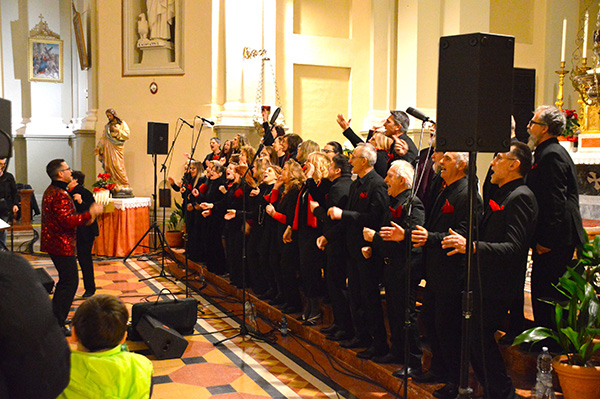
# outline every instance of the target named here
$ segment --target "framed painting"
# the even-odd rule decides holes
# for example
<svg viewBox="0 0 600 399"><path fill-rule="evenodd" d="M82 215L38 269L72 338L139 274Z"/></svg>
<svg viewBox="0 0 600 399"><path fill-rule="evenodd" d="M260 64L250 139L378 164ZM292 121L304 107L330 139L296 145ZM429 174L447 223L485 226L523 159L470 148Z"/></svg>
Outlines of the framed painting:
<svg viewBox="0 0 600 399"><path fill-rule="evenodd" d="M63 41L59 39L45 38L34 38L29 38L28 45L28 57L29 81L44 82L62 83L64 70L63 57Z"/></svg>
<svg viewBox="0 0 600 399"><path fill-rule="evenodd" d="M183 31L184 7L184 0L123 0L122 4L123 32L123 76L150 75L184 75Z"/></svg>

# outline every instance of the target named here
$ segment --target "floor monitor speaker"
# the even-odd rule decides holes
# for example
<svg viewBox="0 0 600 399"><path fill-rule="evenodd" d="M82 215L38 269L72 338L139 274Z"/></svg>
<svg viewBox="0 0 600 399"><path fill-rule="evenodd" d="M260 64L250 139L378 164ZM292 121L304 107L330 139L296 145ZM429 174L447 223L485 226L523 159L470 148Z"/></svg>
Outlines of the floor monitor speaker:
<svg viewBox="0 0 600 399"><path fill-rule="evenodd" d="M144 315L136 327L137 331L156 358L160 360L169 359L180 358L189 344L184 337L175 330L171 328L149 315Z"/></svg>
<svg viewBox="0 0 600 399"><path fill-rule="evenodd" d="M513 81L514 37L484 33L473 33L461 35L441 37L439 47L436 148L438 151L483 152L504 152L509 150L510 141Z"/></svg>
<svg viewBox="0 0 600 399"><path fill-rule="evenodd" d="M168 123L148 122L147 132L148 136L147 141L147 154L168 154Z"/></svg>

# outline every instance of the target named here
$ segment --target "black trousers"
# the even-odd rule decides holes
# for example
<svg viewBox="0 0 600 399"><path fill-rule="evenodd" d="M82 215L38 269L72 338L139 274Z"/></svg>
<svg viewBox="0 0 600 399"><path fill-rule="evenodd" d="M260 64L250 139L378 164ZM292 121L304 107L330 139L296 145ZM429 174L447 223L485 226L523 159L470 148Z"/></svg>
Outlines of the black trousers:
<svg viewBox="0 0 600 399"><path fill-rule="evenodd" d="M316 240L321 234L319 230L307 227L301 227L298 233L299 259L300 277L301 277L304 293L307 298L317 298L323 296L323 290L324 284L322 276L322 270L324 267L326 260L325 254L316 245Z"/></svg>
<svg viewBox="0 0 600 399"><path fill-rule="evenodd" d="M348 298L348 290L346 285L346 281L348 276L345 247L343 243L329 243L326 247L327 265L325 275L326 282L334 319L334 324L347 333L354 334L354 332Z"/></svg>
<svg viewBox="0 0 600 399"><path fill-rule="evenodd" d="M437 292L426 288L423 306L422 319L431 348L432 354L432 363L429 369L448 381L458 385L460 378L460 367L461 327L461 315L462 311L461 300L461 293Z"/></svg>
<svg viewBox="0 0 600 399"><path fill-rule="evenodd" d="M550 250L551 251L542 255L538 255L534 248L532 258L533 260L531 282L531 298L535 324L538 326L553 328L554 307L539 300L539 298L547 298L560 300L565 298L551 285L557 283L559 278L563 275L573 256L574 250L574 246L569 246Z"/></svg>
<svg viewBox="0 0 600 399"><path fill-rule="evenodd" d="M381 260L377 258L365 259L358 259L350 256L348 282L350 298L350 306L354 325L358 338L364 340L370 340L377 356L386 354L389 350L381 300L379 285L381 274Z"/></svg>
<svg viewBox="0 0 600 399"><path fill-rule="evenodd" d="M515 387L507 373L504 361L498 347L494 335L507 313L509 301L500 299L484 299L481 306L477 296L474 302L474 309L471 327L471 364L480 383L484 386L486 398L495 399L516 399Z"/></svg>
<svg viewBox="0 0 600 399"><path fill-rule="evenodd" d="M96 289L94 273L94 268L92 254L92 249L95 237L89 237L84 234L78 234L76 243L77 251L77 258L82 274L84 286L86 292L94 293Z"/></svg>
<svg viewBox="0 0 600 399"><path fill-rule="evenodd" d="M67 317L73 302L74 297L78 287L79 280L77 266L77 261L75 256L65 256L51 255L51 258L56 269L59 275L59 279L55 289L54 295L52 301L53 312L60 326L63 326Z"/></svg>
<svg viewBox="0 0 600 399"><path fill-rule="evenodd" d="M292 243L284 243L281 248L280 269L280 287L281 293L285 301L288 305L300 308L302 305L298 284L297 272L299 265L299 257L298 252L297 237L294 236Z"/></svg>
<svg viewBox="0 0 600 399"><path fill-rule="evenodd" d="M406 284L406 277L405 268L398 264L394 263L384 264L384 281L386 296L386 304L390 330L391 352L400 359L404 359L405 333L405 316L407 295ZM416 302L416 293L420 280L420 276L411 275L411 279L408 309L411 324L409 330L409 359L408 366L420 369L421 365L422 352L415 308Z"/></svg>

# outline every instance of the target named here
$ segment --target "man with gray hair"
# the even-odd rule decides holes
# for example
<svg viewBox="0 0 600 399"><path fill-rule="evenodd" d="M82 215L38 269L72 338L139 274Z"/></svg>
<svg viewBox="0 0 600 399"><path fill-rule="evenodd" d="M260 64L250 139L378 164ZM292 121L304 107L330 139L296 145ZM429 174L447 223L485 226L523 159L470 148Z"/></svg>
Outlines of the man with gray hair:
<svg viewBox="0 0 600 399"><path fill-rule="evenodd" d="M426 289L423 306L422 320L431 344L433 358L428 374L413 377L415 382L447 382L444 387L434 392L436 398L455 398L458 393L460 371L461 305L462 301L461 293L464 288L466 265L466 255L462 254L447 256L450 251L442 248L442 240L453 232L466 236L468 232L469 208L467 173L469 158L468 153L460 152L445 152L440 162L441 170L440 175L445 185L433 204L424 226L417 225L412 234L412 240L415 246L424 248ZM478 196L477 208L474 212L480 214L482 199Z"/></svg>
<svg viewBox="0 0 600 399"><path fill-rule="evenodd" d="M391 336L391 351L389 355L381 358L374 356L373 361L381 363L403 363L405 358L404 348L405 309L409 310L409 345L408 362L404 368L393 373L397 377L403 377L406 372L410 377L421 374L421 361L422 355L415 307L417 289L422 276L422 248L413 248L409 241L405 236L405 230L418 225L423 225L425 220L425 211L422 202L415 196L412 204L409 208L412 195L412 187L414 176L414 168L407 161L399 160L393 162L387 173L385 180L390 198L390 205L384 220L384 226L379 233L372 229L365 227L363 233L365 240L372 243L372 253L383 258L383 279L385 290L388 317ZM410 271L410 292L407 296L407 263L409 249L411 252Z"/></svg>
<svg viewBox="0 0 600 399"><path fill-rule="evenodd" d="M379 283L382 271L382 261L380 257L364 258L361 248L371 246L363 238L363 228L367 227L376 231L382 226L383 219L389 206L387 187L383 179L373 168L377 157L375 148L370 144L361 143L356 148L351 158L353 173L358 176L350 187L348 202L345 210L335 206L328 209L328 216L333 220L342 220L336 227L336 234L345 234L348 265L348 284L350 308L356 335L354 339L342 342L342 348L369 348L357 354L359 358L368 359L387 356L389 349L379 290Z"/></svg>
<svg viewBox="0 0 600 399"><path fill-rule="evenodd" d="M537 326L552 327L553 307L539 300L539 298L551 298L560 299L560 293L551 285L558 282L558 278L566 271L566 267L573 257L575 247L585 241L580 211L576 169L570 155L558 142L557 137L564 131L566 123L565 113L553 106L539 106L528 124L529 144L530 148L535 149L533 166L526 179L527 186L533 191L539 206L539 214L532 244L533 254L533 266L531 280L531 291L534 320Z"/></svg>

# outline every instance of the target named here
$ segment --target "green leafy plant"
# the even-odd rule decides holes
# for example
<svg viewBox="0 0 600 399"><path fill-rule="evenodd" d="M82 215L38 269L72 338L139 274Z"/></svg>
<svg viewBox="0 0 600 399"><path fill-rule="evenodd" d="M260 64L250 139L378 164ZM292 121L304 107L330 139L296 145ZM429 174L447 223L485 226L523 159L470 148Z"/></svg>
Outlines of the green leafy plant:
<svg viewBox="0 0 600 399"><path fill-rule="evenodd" d="M168 231L181 231L183 226L184 219L183 218L183 209L181 204L174 200L176 208L172 212L168 221L167 224Z"/></svg>
<svg viewBox="0 0 600 399"><path fill-rule="evenodd" d="M567 356L569 365L587 366L591 367L599 365L592 360L592 356L600 354L600 342L594 342L594 338L600 335L600 302L598 298L598 279L600 271L600 236L596 236L593 242L589 242L582 247L578 249L578 259L573 261L574 267L567 267L567 270L554 287L566 298L560 301L543 301L554 306L554 316L555 328L537 327L527 330L515 338L514 345L518 345L525 342L534 343L549 338L556 341Z"/></svg>

